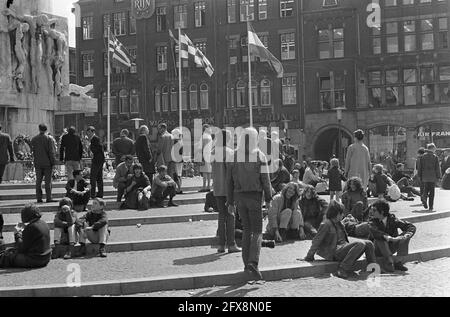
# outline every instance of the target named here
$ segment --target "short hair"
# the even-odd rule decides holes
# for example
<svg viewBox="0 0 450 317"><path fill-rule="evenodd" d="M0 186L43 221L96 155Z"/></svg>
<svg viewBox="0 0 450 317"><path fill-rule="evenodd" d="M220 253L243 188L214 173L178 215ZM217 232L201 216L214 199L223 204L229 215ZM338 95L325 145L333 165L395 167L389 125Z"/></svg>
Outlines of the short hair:
<svg viewBox="0 0 450 317"><path fill-rule="evenodd" d="M332 200L329 205L326 212L326 218L328 219L332 219L336 218L339 214L343 214L345 209L344 205L338 201Z"/></svg>
<svg viewBox="0 0 450 317"><path fill-rule="evenodd" d="M124 160L127 161L133 161L133 159L134 159L132 155L128 154L126 156L125 154Z"/></svg>
<svg viewBox="0 0 450 317"><path fill-rule="evenodd" d="M355 131L354 134L355 138L360 141L364 139L364 131L360 129L359 129Z"/></svg>
<svg viewBox="0 0 450 317"><path fill-rule="evenodd" d="M146 125L142 125L139 129L139 133L142 133L146 130L150 130L149 129Z"/></svg>
<svg viewBox="0 0 450 317"><path fill-rule="evenodd" d="M295 169L290 173L292 174L296 173L300 173L301 172L297 169Z"/></svg>
<svg viewBox="0 0 450 317"><path fill-rule="evenodd" d="M96 132L96 130L93 126L89 126L87 129L87 131Z"/></svg>
<svg viewBox="0 0 450 317"><path fill-rule="evenodd" d="M436 149L436 145L433 143L431 143L427 145L427 150L435 150Z"/></svg>
<svg viewBox="0 0 450 317"><path fill-rule="evenodd" d="M425 154L425 148L424 147L420 147L417 152L420 156L421 155Z"/></svg>
<svg viewBox="0 0 450 317"><path fill-rule="evenodd" d="M330 165L333 167L339 167L339 160L337 158L333 158L332 160L331 158Z"/></svg>
<svg viewBox="0 0 450 317"><path fill-rule="evenodd" d="M382 173L384 168L383 169L383 165L379 164L375 164L377 165L374 165L374 170L379 173Z"/></svg>
<svg viewBox="0 0 450 317"><path fill-rule="evenodd" d="M160 123L158 127L161 129L162 128L167 129L167 124L165 123Z"/></svg>
<svg viewBox="0 0 450 317"><path fill-rule="evenodd" d="M390 207L389 203L386 201L382 199L379 199L373 203L371 207L375 207L384 217L387 217L389 215Z"/></svg>
<svg viewBox="0 0 450 317"><path fill-rule="evenodd" d="M141 164L139 163L137 163L133 165L133 171L135 171L139 169L142 170L143 168Z"/></svg>
<svg viewBox="0 0 450 317"><path fill-rule="evenodd" d="M76 130L77 129L73 126L70 126L68 129L68 133L71 134L75 134Z"/></svg>
<svg viewBox="0 0 450 317"><path fill-rule="evenodd" d="M21 211L21 218L23 223L28 223L35 219L37 219L41 218L41 214L38 207L36 205L32 204L26 204L22 210Z"/></svg>
<svg viewBox="0 0 450 317"><path fill-rule="evenodd" d="M125 135L128 136L129 135L129 131L126 129L122 129L120 133L121 135Z"/></svg>
<svg viewBox="0 0 450 317"><path fill-rule="evenodd" d="M365 191L363 189L362 181L360 177L358 177L354 176L356 177L351 177L348 181L347 180L346 191L351 191L351 184L354 184L355 186L355 191L357 192L361 192Z"/></svg>
<svg viewBox="0 0 450 317"><path fill-rule="evenodd" d="M97 197L92 200L94 200L98 202L100 206L105 207L106 205L106 203L104 199Z"/></svg>
<svg viewBox="0 0 450 317"><path fill-rule="evenodd" d="M62 198L59 202L59 208L60 208L64 206L69 206L72 210L73 208L73 202L70 198L66 197Z"/></svg>
<svg viewBox="0 0 450 317"><path fill-rule="evenodd" d="M42 123L43 124L39 124L38 128L39 126L39 131L44 132L48 131L47 130L47 126L46 125Z"/></svg>
<svg viewBox="0 0 450 317"><path fill-rule="evenodd" d="M159 174L160 173L164 171L167 171L167 167L164 165L160 165L162 166L159 166L157 170Z"/></svg>
<svg viewBox="0 0 450 317"><path fill-rule="evenodd" d="M405 165L402 163L397 163L396 168L399 169L403 167Z"/></svg>
<svg viewBox="0 0 450 317"><path fill-rule="evenodd" d="M79 175L81 175L82 171L83 170L74 170L73 173L74 178L75 177Z"/></svg>

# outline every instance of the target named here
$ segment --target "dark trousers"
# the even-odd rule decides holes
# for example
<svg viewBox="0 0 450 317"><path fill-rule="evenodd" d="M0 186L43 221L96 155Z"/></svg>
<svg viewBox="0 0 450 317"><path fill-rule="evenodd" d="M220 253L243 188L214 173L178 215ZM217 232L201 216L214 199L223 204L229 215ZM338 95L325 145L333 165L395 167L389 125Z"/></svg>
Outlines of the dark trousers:
<svg viewBox="0 0 450 317"><path fill-rule="evenodd" d="M242 222L243 227L242 248L242 256L245 267L250 263L258 266L262 240L262 229L263 221L261 203L262 193L258 192L250 192L246 193L236 193L236 206Z"/></svg>
<svg viewBox="0 0 450 317"><path fill-rule="evenodd" d="M339 267L347 271L351 271L354 265L359 258L365 253L367 263L376 263L375 250L375 246L371 241L367 240L356 240L356 241L349 243L344 244L337 247L335 255L335 260L340 262Z"/></svg>
<svg viewBox="0 0 450 317"><path fill-rule="evenodd" d="M408 255L409 251L409 245L410 239L406 239L402 240L393 242L389 242L382 240L375 240L375 252L377 256L381 256L385 258L390 258L393 254L397 253L398 256L404 256Z"/></svg>
<svg viewBox="0 0 450 317"><path fill-rule="evenodd" d="M0 238L2 237L2 233L4 222L3 216L0 212Z"/></svg>
<svg viewBox="0 0 450 317"><path fill-rule="evenodd" d="M2 180L6 166L6 164L0 164L0 185L2 182Z"/></svg>
<svg viewBox="0 0 450 317"><path fill-rule="evenodd" d="M176 193L176 189L174 186L170 186L164 189L163 187L157 186L157 187L151 196L152 200L157 203L160 203L163 202L168 196L170 201L171 200L175 197Z"/></svg>
<svg viewBox="0 0 450 317"><path fill-rule="evenodd" d="M219 246L224 248L226 244L228 248L236 245L235 240L235 215L229 213L225 204L227 198L222 196L216 196L215 198L219 214L218 222L218 226Z"/></svg>
<svg viewBox="0 0 450 317"><path fill-rule="evenodd" d="M15 249L11 249L0 253L0 268L40 268L44 267L50 262L51 254L47 256L41 256L38 258L31 257L25 254L20 253Z"/></svg>
<svg viewBox="0 0 450 317"><path fill-rule="evenodd" d="M117 202L121 202L122 198L124 194L124 192L126 188L127 187L125 182L120 182L119 184L118 182L117 193Z"/></svg>
<svg viewBox="0 0 450 317"><path fill-rule="evenodd" d="M433 182L424 182L423 184L424 188L422 196L422 200L423 202L427 202L428 199L428 202L429 208L431 208L432 209L434 205L435 189L435 183Z"/></svg>
<svg viewBox="0 0 450 317"><path fill-rule="evenodd" d="M148 162L140 162L143 168L143 170L145 174L149 179L150 180L150 184L153 185L153 177L155 173L155 170L154 165L152 168L152 163Z"/></svg>
<svg viewBox="0 0 450 317"><path fill-rule="evenodd" d="M104 193L103 180L103 164L92 164L91 169L90 179L91 189L91 197L94 198L96 197L103 198ZM98 187L98 191L96 196L96 187Z"/></svg>
<svg viewBox="0 0 450 317"><path fill-rule="evenodd" d="M86 206L88 203L90 199L91 195L89 192L84 192L86 193L80 194L68 193L67 196L69 198L72 200L74 206Z"/></svg>
<svg viewBox="0 0 450 317"><path fill-rule="evenodd" d="M36 167L35 169L36 173L36 196L37 200L42 200L42 181L44 177L45 183L46 199L51 201L52 197L52 171L53 171L52 167L44 168L40 168Z"/></svg>

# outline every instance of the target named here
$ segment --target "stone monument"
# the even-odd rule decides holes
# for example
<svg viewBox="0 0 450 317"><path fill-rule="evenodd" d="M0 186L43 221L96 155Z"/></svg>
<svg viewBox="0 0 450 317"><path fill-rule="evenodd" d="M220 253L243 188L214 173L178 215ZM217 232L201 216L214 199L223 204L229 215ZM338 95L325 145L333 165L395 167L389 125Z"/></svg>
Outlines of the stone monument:
<svg viewBox="0 0 450 317"><path fill-rule="evenodd" d="M51 0L0 0L0 120L7 131L13 138L19 134L28 135L36 135L38 123L46 123L50 132L54 131L54 113L60 110L61 99L69 98L69 62L68 29L67 18L51 14L52 9Z"/></svg>

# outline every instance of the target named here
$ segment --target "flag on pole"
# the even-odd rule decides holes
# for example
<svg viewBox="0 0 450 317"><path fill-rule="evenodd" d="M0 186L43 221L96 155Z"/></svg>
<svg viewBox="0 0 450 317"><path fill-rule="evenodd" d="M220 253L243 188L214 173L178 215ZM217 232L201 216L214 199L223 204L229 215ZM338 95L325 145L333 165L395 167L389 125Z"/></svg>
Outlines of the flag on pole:
<svg viewBox="0 0 450 317"><path fill-rule="evenodd" d="M110 35L108 49L111 54L112 52L112 58L124 66L129 67L133 66L132 65L133 57L131 56L129 52L117 38L111 33Z"/></svg>
<svg viewBox="0 0 450 317"><path fill-rule="evenodd" d="M181 58L186 59L190 58L194 60L195 64L199 66L204 68L207 74L211 77L214 73L214 69L211 63L206 57L201 50L196 47L186 34L181 34L181 38L178 40L175 38L171 30L169 30L169 35L177 44L181 43L180 46L180 50Z"/></svg>
<svg viewBox="0 0 450 317"><path fill-rule="evenodd" d="M265 60L276 73L278 78L282 78L284 71L282 63L267 49L261 41L249 22L248 23L248 48L251 55L260 57L260 58Z"/></svg>

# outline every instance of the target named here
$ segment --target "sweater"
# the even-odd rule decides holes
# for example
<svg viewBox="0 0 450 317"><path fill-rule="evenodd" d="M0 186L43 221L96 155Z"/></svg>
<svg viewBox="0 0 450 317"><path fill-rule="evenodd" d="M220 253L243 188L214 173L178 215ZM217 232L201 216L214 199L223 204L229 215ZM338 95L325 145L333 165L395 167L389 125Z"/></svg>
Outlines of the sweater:
<svg viewBox="0 0 450 317"><path fill-rule="evenodd" d="M105 161L105 157L103 147L101 143L100 139L98 136L94 135L91 139L90 144L90 151L92 152L93 156L92 160L92 164L97 165L102 165Z"/></svg>
<svg viewBox="0 0 450 317"><path fill-rule="evenodd" d="M55 228L60 228L64 229L70 227L78 221L78 218L76 213L73 209L69 212L64 212L60 210L55 214L54 223Z"/></svg>
<svg viewBox="0 0 450 317"><path fill-rule="evenodd" d="M398 230L399 228L402 232L400 236L404 239L408 239L415 235L416 227L412 224L406 221L398 219L395 215L389 214L387 218L386 227L380 219L372 218L369 223L370 229L371 234L375 240L385 241L384 234L392 237L399 237Z"/></svg>
<svg viewBox="0 0 450 317"><path fill-rule="evenodd" d="M92 226L94 231L97 231L102 228L108 224L108 219L107 215L105 211L97 212L90 211L80 218L80 221L85 220L89 226Z"/></svg>
<svg viewBox="0 0 450 317"><path fill-rule="evenodd" d="M329 170L328 171L327 175L324 175L324 177L329 179L329 190L332 191L342 191L342 181L347 181L347 180L343 174L343 173L339 168L334 166Z"/></svg>
<svg viewBox="0 0 450 317"><path fill-rule="evenodd" d="M113 142L112 147L112 151L116 158L120 158L125 155L133 155L135 152L134 141L127 137L120 138L116 138Z"/></svg>
<svg viewBox="0 0 450 317"><path fill-rule="evenodd" d="M60 150L60 161L80 161L82 157L83 151L83 146L80 137L77 135L69 133L63 136L61 141Z"/></svg>
<svg viewBox="0 0 450 317"><path fill-rule="evenodd" d="M27 225L21 234L16 234L16 245L19 253L23 254L35 259L44 259L50 256L51 252L50 241L50 231L47 223L40 219L36 219L38 220L34 220Z"/></svg>
<svg viewBox="0 0 450 317"><path fill-rule="evenodd" d="M320 198L313 198L311 199L301 198L299 202L299 206L302 212L304 222L309 222L315 229L319 228L320 224L323 220L325 213L326 208L328 207L328 203L324 199Z"/></svg>

